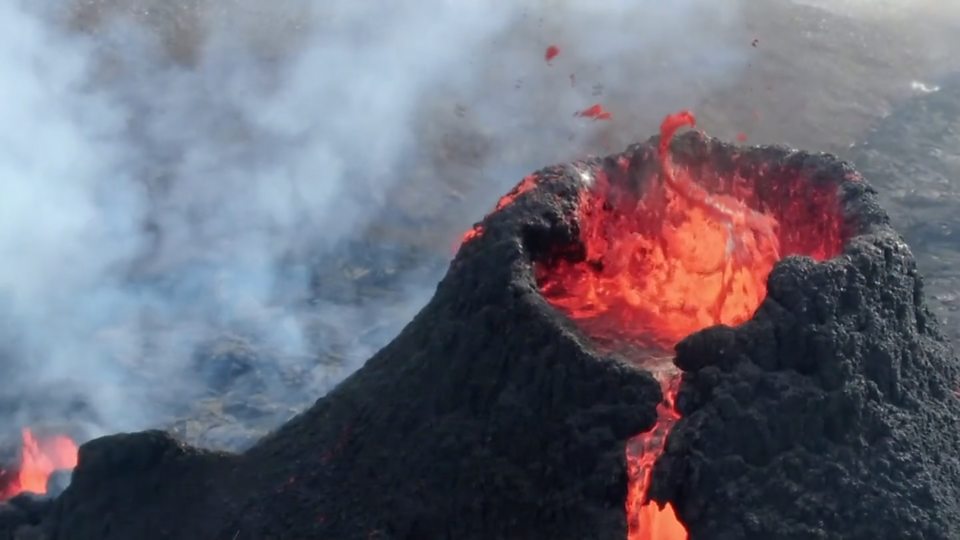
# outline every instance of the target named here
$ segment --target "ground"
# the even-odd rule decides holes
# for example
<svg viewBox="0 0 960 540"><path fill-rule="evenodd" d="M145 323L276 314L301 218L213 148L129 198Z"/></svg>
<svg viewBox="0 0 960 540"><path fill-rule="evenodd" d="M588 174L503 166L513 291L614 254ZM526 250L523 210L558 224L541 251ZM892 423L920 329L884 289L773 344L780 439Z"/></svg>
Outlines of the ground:
<svg viewBox="0 0 960 540"><path fill-rule="evenodd" d="M899 26L883 19L852 18L783 0L752 3L744 13L743 41L752 44L750 62L741 75L718 88L712 84L694 89L686 104L696 112L700 129L733 142L740 132L747 136L746 144L784 144L811 151L826 151L852 161L875 187L897 230L904 234L926 279L927 299L949 339L960 344L960 329L956 314L960 306L960 243L955 242L960 206L960 80L949 76L960 64L924 42L939 30L932 21L910 20ZM485 167L497 161L514 162L518 153L542 154L534 131L529 142L491 158L494 134L478 132L452 103L447 111L441 102L422 121L430 160L440 162L447 175L419 174L417 170L399 172L405 178L389 196L390 210L369 225L365 240L347 245L315 266L315 298L367 310L384 310L380 320L407 320L413 313L395 313L412 272L439 279L461 234L527 171L512 177L498 177ZM304 374L291 373L287 378L298 391L277 394L253 392L264 399L250 399L246 381L236 387L228 385L182 415L176 423L176 432L195 442L214 447L240 448L271 430L284 415L308 405L316 397L305 391L313 381ZM599 133L575 146L593 154L614 153L654 133L669 99L635 104L628 93L607 87L597 99L621 113ZM387 342L400 327L395 324L345 329L340 321L316 320L320 363L346 372L362 359L345 356L345 351L367 351L368 355ZM617 58L641 77L645 59ZM237 399L246 413L224 414ZM940 89L930 94L912 84L916 81ZM259 351L264 363L276 363L268 351ZM568 154L560 160L582 157ZM565 113L551 108L549 114Z"/></svg>

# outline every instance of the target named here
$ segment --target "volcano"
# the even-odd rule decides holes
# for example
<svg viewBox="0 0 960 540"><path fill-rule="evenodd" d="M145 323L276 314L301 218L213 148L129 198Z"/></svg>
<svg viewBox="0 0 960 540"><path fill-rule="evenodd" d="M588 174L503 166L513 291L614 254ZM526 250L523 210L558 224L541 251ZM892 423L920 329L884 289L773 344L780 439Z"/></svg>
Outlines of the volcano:
<svg viewBox="0 0 960 540"><path fill-rule="evenodd" d="M960 456L958 364L924 304L922 281L909 249L889 224L873 189L849 165L831 156L775 147L740 148L692 131L672 139L672 132L693 118L682 114L665 120L662 135L612 156L545 168L527 177L468 233L432 299L398 336L337 388L241 455L194 449L159 431L108 436L82 444L72 482L33 531L51 540L82 539L510 539L955 538L960 536Z"/></svg>

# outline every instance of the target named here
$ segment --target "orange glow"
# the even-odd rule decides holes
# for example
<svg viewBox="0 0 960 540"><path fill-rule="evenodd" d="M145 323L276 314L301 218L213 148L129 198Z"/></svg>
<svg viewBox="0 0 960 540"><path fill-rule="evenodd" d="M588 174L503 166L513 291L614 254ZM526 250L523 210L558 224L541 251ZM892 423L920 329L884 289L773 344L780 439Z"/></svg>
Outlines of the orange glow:
<svg viewBox="0 0 960 540"><path fill-rule="evenodd" d="M19 468L15 475L7 485L0 488L0 500L6 500L24 492L30 492L38 494L45 494L47 490L47 481L51 474L58 470L68 470L76 467L78 458L78 445L67 436L61 435L37 439L29 428L23 428L22 433L22 447Z"/></svg>
<svg viewBox="0 0 960 540"><path fill-rule="evenodd" d="M538 179L537 175L532 174L525 177L509 192L498 200L495 210L496 212L514 203L519 196L533 189L537 185Z"/></svg>
<svg viewBox="0 0 960 540"><path fill-rule="evenodd" d="M688 536L686 529L679 520L672 506L668 502L662 509L654 503L648 503L631 512L628 510L628 518L635 518L635 522L631 522L627 539L660 540L686 540Z"/></svg>
<svg viewBox="0 0 960 540"><path fill-rule="evenodd" d="M718 323L736 325L749 319L766 294L765 279L780 256L776 219L752 210L733 196L709 193L684 171L674 171L665 144L661 142L663 181L638 199L612 184L605 173L597 173L593 189L583 192L580 208L581 240L585 243L587 264L562 262L550 268L538 267L538 279L545 298L579 322L595 337L633 341L669 350L682 338L700 329ZM688 112L682 118L668 117L663 127L666 142L678 126L694 121Z"/></svg>
<svg viewBox="0 0 960 540"><path fill-rule="evenodd" d="M611 120L612 116L610 112L604 109L602 105L598 103L576 113L575 116L590 118L597 120Z"/></svg>
<svg viewBox="0 0 960 540"><path fill-rule="evenodd" d="M470 241L482 235L484 231L483 225L476 224L470 229L465 232L461 237L460 244L454 247L459 249L459 246L465 244Z"/></svg>
<svg viewBox="0 0 960 540"><path fill-rule="evenodd" d="M559 55L560 51L559 47L555 45L551 45L547 47L545 54L545 60L548 64L555 58Z"/></svg>
<svg viewBox="0 0 960 540"><path fill-rule="evenodd" d="M629 159L621 156L615 165L594 171L592 185L581 192L578 220L585 258L575 263L565 259L535 265L536 279L544 297L579 325L601 347L622 342L662 353L634 359L644 368L656 374L665 395L653 430L630 438L626 448L628 490L625 504L629 540L686 540L687 532L669 503L662 508L647 499L653 466L664 450L666 438L680 416L673 406L681 379L668 354L679 341L694 332L716 324L738 325L750 319L765 297L767 277L783 253L802 253L823 260L841 251L841 221L833 192L816 189L796 178L784 178L763 187L764 204L754 185L739 177L723 178L710 171L673 166L669 148L672 136L681 126L695 126L695 116L686 110L663 119L659 148L660 172L637 189Z"/></svg>
<svg viewBox="0 0 960 540"><path fill-rule="evenodd" d="M514 203L519 196L533 189L537 184L538 178L534 173L525 177L505 195L500 198L495 207L494 212L499 211ZM484 229L481 224L476 224L462 235L460 242L457 248L470 241L483 235Z"/></svg>
<svg viewBox="0 0 960 540"><path fill-rule="evenodd" d="M625 506L628 525L628 540L686 540L688 536L686 530L676 515L672 505L668 503L662 507L646 499L654 464L663 452L667 435L680 416L676 411L674 405L680 380L678 374L661 372L658 374L664 394L664 402L657 406L658 420L652 430L638 435L629 440L626 449L626 458L629 480Z"/></svg>

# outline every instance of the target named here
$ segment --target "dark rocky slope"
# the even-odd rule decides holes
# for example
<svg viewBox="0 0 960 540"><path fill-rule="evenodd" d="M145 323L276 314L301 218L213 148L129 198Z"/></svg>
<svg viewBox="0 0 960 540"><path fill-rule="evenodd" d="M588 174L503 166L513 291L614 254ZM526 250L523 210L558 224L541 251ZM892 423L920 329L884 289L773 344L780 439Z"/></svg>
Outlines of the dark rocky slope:
<svg viewBox="0 0 960 540"><path fill-rule="evenodd" d="M629 436L652 427L661 389L649 374L617 360L598 356L538 294L529 261L559 238L574 238L571 208L579 185L570 168L558 167L543 173L556 179L485 220L485 234L464 246L430 302L396 339L326 397L242 455L217 454L191 449L158 432L108 437L84 444L72 486L61 496L49 521L51 539L197 538L234 540L278 538L603 538L624 536L623 496L626 481L622 445Z"/></svg>
<svg viewBox="0 0 960 540"><path fill-rule="evenodd" d="M541 297L534 282L531 261L558 256L581 257L575 211L585 169L615 164L614 159L544 169L537 187L483 221L483 234L463 246L431 301L397 338L331 393L240 456L193 449L158 431L98 438L83 446L72 485L58 498L40 528L47 539L215 539L364 538L421 539L626 538L623 503L626 483L623 452L626 439L653 426L661 393L655 378L627 361L598 354L588 339ZM797 174L811 182L836 185L843 203L847 244L843 254L825 263L790 257L773 270L768 297L752 321L735 329L718 327L692 335L678 346L677 363L685 372L678 406L685 417L678 423L656 472L654 495L675 504L694 538L955 538L958 436L950 429L960 416L960 403L953 393L958 367L924 305L921 282L909 251L889 225L872 189L836 158L772 148L740 150L690 133L675 142L677 162L778 178ZM653 172L653 141L627 150L638 176Z"/></svg>
<svg viewBox="0 0 960 540"><path fill-rule="evenodd" d="M877 539L946 539L960 537L960 441L957 361L926 304L923 283L912 253L876 205L876 196L866 185L854 183L846 193L848 211L858 218L858 231L841 256L821 264L800 257L782 261L770 276L767 298L752 320L737 328L716 327L691 336L678 345L676 363L684 372L677 405L683 417L672 433L665 456L658 462L653 488L660 499L673 501L694 539Z"/></svg>

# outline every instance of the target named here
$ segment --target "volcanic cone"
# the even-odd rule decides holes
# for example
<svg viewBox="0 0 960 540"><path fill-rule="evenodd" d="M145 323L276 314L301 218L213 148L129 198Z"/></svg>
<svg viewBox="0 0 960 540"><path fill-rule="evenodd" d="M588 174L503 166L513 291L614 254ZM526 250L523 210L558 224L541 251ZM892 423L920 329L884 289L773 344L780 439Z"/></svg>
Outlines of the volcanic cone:
<svg viewBox="0 0 960 540"><path fill-rule="evenodd" d="M508 539L799 538L956 538L958 496L956 364L924 306L921 282L909 250L889 226L872 190L850 166L830 156L769 147L742 149L691 131L668 145L655 138L618 155L543 169L526 178L470 231L431 301L392 342L317 404L241 455L217 454L188 447L159 432L110 436L82 445L73 482L45 521L48 536L57 539L197 538L231 540L281 538Z"/></svg>

